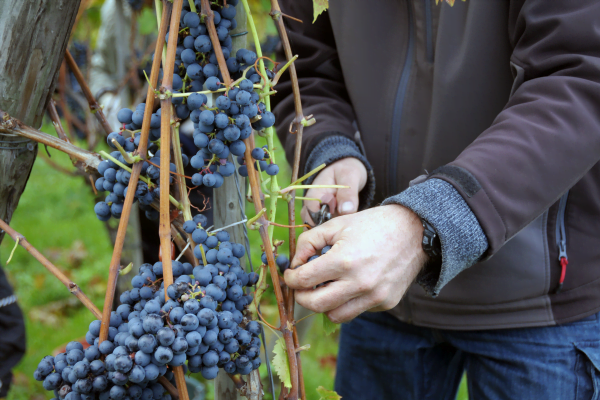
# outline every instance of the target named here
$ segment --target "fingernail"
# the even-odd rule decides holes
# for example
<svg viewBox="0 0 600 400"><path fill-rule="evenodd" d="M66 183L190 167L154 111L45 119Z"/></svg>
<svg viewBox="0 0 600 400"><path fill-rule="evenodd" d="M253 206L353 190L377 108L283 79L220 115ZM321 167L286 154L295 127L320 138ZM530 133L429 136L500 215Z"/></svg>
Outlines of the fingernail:
<svg viewBox="0 0 600 400"><path fill-rule="evenodd" d="M348 201L343 203L340 210L342 213L345 212L350 212L354 211L354 205L352 202Z"/></svg>

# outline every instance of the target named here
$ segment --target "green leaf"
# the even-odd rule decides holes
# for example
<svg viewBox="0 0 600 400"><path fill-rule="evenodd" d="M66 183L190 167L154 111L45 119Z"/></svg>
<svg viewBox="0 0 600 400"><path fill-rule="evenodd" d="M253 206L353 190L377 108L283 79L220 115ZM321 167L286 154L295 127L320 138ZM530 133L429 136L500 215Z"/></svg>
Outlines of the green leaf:
<svg viewBox="0 0 600 400"><path fill-rule="evenodd" d="M316 389L316 390L319 395L321 396L319 400L340 400L342 397L338 395L335 391L325 389L324 387L320 386Z"/></svg>
<svg viewBox="0 0 600 400"><path fill-rule="evenodd" d="M144 7L138 17L138 22L137 22L140 35L148 35L152 33L157 32L158 28L155 13L153 9L149 7Z"/></svg>
<svg viewBox="0 0 600 400"><path fill-rule="evenodd" d="M322 324L323 330L326 335L329 335L336 331L339 327L339 324L335 324L326 316L327 315L323 313L319 315L322 320Z"/></svg>
<svg viewBox="0 0 600 400"><path fill-rule="evenodd" d="M329 5L329 0L313 0L314 16L313 24L315 22L318 16L328 9Z"/></svg>
<svg viewBox="0 0 600 400"><path fill-rule="evenodd" d="M272 364L281 382L283 382L286 388L292 389L289 363L284 337L279 337L275 344L273 351L274 355Z"/></svg>

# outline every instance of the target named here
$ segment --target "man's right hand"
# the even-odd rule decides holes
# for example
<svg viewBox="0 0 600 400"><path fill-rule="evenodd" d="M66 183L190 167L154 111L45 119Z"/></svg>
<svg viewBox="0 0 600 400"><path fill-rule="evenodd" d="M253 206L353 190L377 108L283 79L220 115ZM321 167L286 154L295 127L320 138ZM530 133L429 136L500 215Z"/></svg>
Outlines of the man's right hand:
<svg viewBox="0 0 600 400"><path fill-rule="evenodd" d="M321 188L312 188L307 191L306 197L322 199L323 203L329 204L332 216L344 215L357 212L359 204L359 193L365 187L367 180L367 171L363 163L355 158L350 157L336 161L319 172L317 176L312 183L314 185L345 185L350 187L349 189ZM305 201L301 213L303 220L313 223L308 211L317 212L320 208L320 204L316 201Z"/></svg>

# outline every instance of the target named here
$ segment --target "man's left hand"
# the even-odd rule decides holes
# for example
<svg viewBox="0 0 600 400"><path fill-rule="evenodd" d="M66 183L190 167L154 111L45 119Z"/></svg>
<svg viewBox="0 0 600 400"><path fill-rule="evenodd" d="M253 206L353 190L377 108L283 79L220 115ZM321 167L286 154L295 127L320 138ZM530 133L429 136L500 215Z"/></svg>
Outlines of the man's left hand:
<svg viewBox="0 0 600 400"><path fill-rule="evenodd" d="M417 215L409 209L399 205L385 205L349 215L341 216L300 235L295 256L291 264L291 269L286 270L284 277L286 284L296 290L296 301L301 305L315 312L325 312L332 321L338 323L349 321L365 311L384 311L396 306L427 260L427 256L421 246L423 227ZM308 263L310 257L318 253L327 245L333 246L327 253ZM330 282L319 288L313 289L317 284Z"/></svg>

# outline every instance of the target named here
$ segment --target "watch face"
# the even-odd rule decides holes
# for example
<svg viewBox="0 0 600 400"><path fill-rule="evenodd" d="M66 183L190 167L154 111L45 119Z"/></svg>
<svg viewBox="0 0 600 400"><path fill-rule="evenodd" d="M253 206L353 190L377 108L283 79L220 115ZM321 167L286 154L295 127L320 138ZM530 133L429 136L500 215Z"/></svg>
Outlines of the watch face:
<svg viewBox="0 0 600 400"><path fill-rule="evenodd" d="M424 234L422 241L423 246L428 246L428 247L432 245L432 241L430 237L428 235Z"/></svg>

